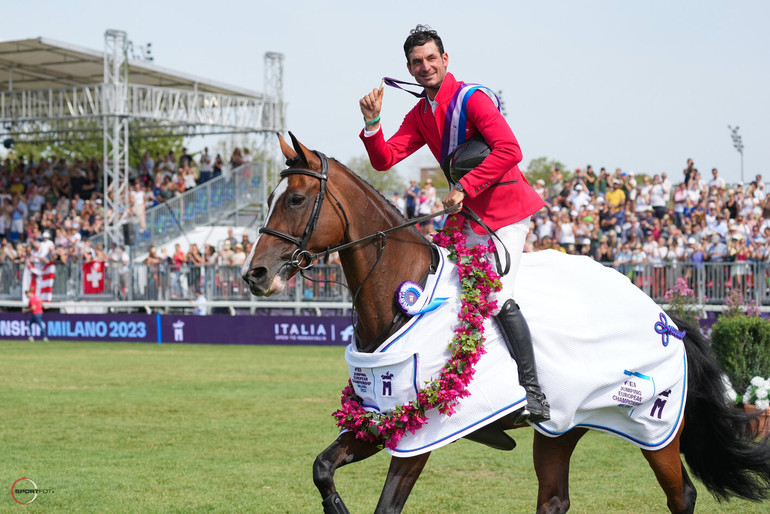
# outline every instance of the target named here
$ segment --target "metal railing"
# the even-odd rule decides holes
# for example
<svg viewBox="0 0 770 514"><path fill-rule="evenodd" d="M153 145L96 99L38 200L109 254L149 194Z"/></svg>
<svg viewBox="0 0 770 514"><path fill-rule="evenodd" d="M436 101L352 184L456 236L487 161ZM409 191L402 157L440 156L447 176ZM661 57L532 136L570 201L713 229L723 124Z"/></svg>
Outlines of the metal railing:
<svg viewBox="0 0 770 514"><path fill-rule="evenodd" d="M108 262L106 268L104 293L84 295L84 278L80 262L57 263L53 292L54 301L162 301L193 300L196 290L201 290L209 301L268 302L273 305L279 302L351 302L350 293L340 282L345 283L344 275L340 266L318 264L304 273L312 280L307 280L299 275L292 278L285 292L270 298L256 298L251 295L240 277L240 266L186 266L176 267L171 264L161 264L150 268L142 263L132 263L127 266ZM673 289L681 277L695 293L696 298L706 305L721 305L732 290L738 289L746 302L762 306L770 306L770 262L677 262L660 266L651 264L620 266L618 271L624 274L657 303L664 304L666 291ZM0 300L22 300L23 264L10 262L0 262Z"/></svg>
<svg viewBox="0 0 770 514"><path fill-rule="evenodd" d="M176 266L164 263L154 266L148 266L142 263L134 263L127 266L110 262L105 265L104 292L97 294L85 294L82 264L75 261L57 264L53 289L53 301L120 301L135 302L150 301L155 302L191 300L195 298L195 291L200 290L208 300L217 301L259 302L269 300L252 296L240 276L240 266L213 265L207 266ZM319 264L304 272L308 280L299 275L291 279L284 293L268 298L272 305L281 302L350 302L350 295L344 284L344 276L340 266ZM23 296L21 288L24 267L21 263L0 262L0 300L21 300Z"/></svg>
<svg viewBox="0 0 770 514"><path fill-rule="evenodd" d="M132 250L132 257L146 253L150 246L158 246L183 235L194 228L211 224L239 210L251 205L261 208L264 199L262 174L265 163L253 163L239 166L192 189L146 210L143 230L138 216L131 217L124 228L124 239L127 231ZM104 233L93 236L89 239L93 246L100 242L104 248Z"/></svg>

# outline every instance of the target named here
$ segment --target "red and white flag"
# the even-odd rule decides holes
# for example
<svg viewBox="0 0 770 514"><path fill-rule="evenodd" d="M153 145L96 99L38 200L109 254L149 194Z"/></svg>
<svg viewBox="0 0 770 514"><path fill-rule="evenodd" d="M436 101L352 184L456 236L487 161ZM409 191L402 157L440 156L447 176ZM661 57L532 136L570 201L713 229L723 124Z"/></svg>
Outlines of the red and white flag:
<svg viewBox="0 0 770 514"><path fill-rule="evenodd" d="M83 263L82 267L82 271L84 279L83 286L84 294L96 294L104 292L105 282L105 263L100 261L91 261Z"/></svg>
<svg viewBox="0 0 770 514"><path fill-rule="evenodd" d="M56 267L54 261L46 264L29 262L24 270L22 289L23 296L27 290L32 289L42 302L51 302L52 298Z"/></svg>

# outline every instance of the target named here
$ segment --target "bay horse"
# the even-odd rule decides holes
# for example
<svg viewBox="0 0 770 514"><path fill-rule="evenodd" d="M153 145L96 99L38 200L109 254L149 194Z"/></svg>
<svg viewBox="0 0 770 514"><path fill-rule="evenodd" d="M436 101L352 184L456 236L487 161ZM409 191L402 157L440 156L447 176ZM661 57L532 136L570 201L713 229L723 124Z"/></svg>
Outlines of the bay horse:
<svg viewBox="0 0 770 514"><path fill-rule="evenodd" d="M356 338L363 350L370 352L396 328L399 311L393 295L403 281L421 282L432 260L431 243L413 226L393 231L407 220L373 187L337 161L305 147L290 132L291 146L279 135L281 150L289 165L269 199L269 211L259 237L242 268L242 276L253 295L264 296L280 293L295 273L309 267L331 247L337 248L357 316ZM722 373L705 340L697 331L684 325L688 386L683 422L672 441L660 450L641 450L665 494L670 512L694 512L697 492L680 458L682 453L693 472L719 501L736 497L758 502L770 496L770 439L756 440L753 431L755 418L727 405ZM570 457L587 428L576 427L557 437L547 437L536 430L533 445L534 466L538 480L537 512L550 513L566 512L570 506L568 485ZM368 458L381 450L381 446L358 439L352 432L344 432L314 459L313 476L325 514L348 512L335 486L334 473L339 467ZM393 457L375 512L400 512L429 457L429 452L412 457ZM512 416L502 420L502 429L510 429L528 425L515 425Z"/></svg>

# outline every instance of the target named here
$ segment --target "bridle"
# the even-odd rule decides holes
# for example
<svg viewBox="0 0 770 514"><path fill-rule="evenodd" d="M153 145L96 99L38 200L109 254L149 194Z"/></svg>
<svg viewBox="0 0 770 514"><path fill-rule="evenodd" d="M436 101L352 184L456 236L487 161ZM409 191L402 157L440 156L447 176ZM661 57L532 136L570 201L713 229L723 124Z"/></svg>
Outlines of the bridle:
<svg viewBox="0 0 770 514"><path fill-rule="evenodd" d="M305 175L316 178L321 182L310 217L301 237L299 238L278 230L267 227L260 228L258 233L274 236L298 247L286 263L301 270L310 269L314 264L314 262L322 257L328 258L329 254L375 239L381 239L380 257L384 249L387 234L418 224L423 221L454 211L454 209L446 209L418 218L412 219L407 222L346 243L331 247L327 247L323 252L313 253L307 250L307 244L317 224L323 202L327 192L334 200L345 221L345 235L349 233L349 223L348 218L341 204L327 187L329 168L328 158L322 152L314 151L321 161L321 168L320 172L302 168L286 168L280 174L281 178L299 174ZM374 266L379 262L379 256Z"/></svg>
<svg viewBox="0 0 770 514"><path fill-rule="evenodd" d="M286 168L280 174L281 178L299 174L317 178L320 183L319 191L316 196L311 215L300 239L287 233L267 227L259 228L259 234L267 234L279 238L298 247L286 263L301 270L306 270L312 267L314 263L322 254L313 254L307 250L307 245L311 236L317 225L320 212L327 190L329 168L328 159L323 153L313 152L321 159L321 172L303 168ZM334 198L345 220L347 233L349 224L347 217L339 201ZM335 250L326 249L327 255Z"/></svg>

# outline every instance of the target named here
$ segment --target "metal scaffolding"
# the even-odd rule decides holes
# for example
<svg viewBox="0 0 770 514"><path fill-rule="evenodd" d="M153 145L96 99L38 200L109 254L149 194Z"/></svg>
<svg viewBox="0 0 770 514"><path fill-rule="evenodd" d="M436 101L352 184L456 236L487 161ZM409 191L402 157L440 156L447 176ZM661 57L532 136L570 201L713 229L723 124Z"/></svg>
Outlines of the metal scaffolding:
<svg viewBox="0 0 770 514"><path fill-rule="evenodd" d="M103 170L104 180L106 243L114 242L123 243L122 226L128 218L129 208L128 172L129 138L150 135L159 128L176 136L188 136L236 133L255 133L262 136L264 157L274 158L274 133L285 131L285 105L283 95L283 55L272 51L265 54L265 93L259 93L167 70L145 60L132 59L129 51L132 45L124 31L106 30L104 40L104 52L99 52L41 38L0 43L0 140L11 139L17 142L48 142L102 139L104 151ZM267 191L259 195L266 199Z"/></svg>

